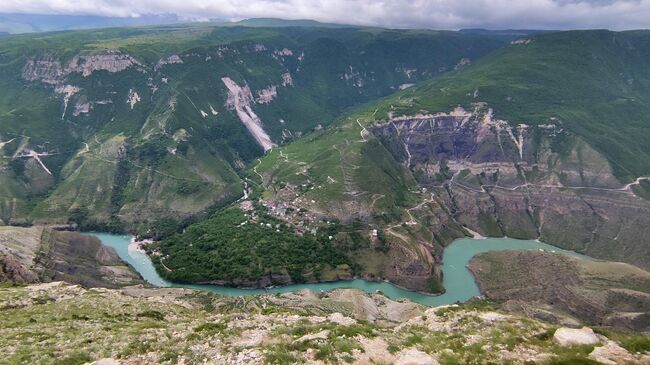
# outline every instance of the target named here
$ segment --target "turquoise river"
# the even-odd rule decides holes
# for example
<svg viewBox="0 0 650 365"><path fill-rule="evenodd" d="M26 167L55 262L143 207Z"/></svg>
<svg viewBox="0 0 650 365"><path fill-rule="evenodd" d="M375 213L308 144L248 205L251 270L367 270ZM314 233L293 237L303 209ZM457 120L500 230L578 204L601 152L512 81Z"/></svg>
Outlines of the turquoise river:
<svg viewBox="0 0 650 365"><path fill-rule="evenodd" d="M424 305L433 306L463 302L480 295L479 289L467 266L472 257L478 254L491 251L514 250L544 250L582 258L586 257L571 251L566 251L550 245L536 241L501 238L474 239L468 238L458 239L445 249L443 257L443 284L446 289L444 294L436 296L428 295L399 288L387 282L372 282L359 279L347 281L340 281L328 283L305 284L293 285L268 289L241 289L212 285L200 285L178 284L169 282L159 276L148 256L131 245L133 236L98 233L88 233L99 238L102 243L115 249L120 257L136 269L146 281L155 286L162 287L182 287L203 290L229 296L248 295L297 291L306 288L316 292L333 290L339 288L355 288L371 293L380 291L392 299L406 298Z"/></svg>

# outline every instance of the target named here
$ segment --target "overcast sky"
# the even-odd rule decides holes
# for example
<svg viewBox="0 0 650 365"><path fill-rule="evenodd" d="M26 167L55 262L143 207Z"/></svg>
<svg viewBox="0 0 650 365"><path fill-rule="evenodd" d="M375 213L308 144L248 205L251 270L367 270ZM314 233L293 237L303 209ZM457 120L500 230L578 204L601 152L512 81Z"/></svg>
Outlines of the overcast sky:
<svg viewBox="0 0 650 365"><path fill-rule="evenodd" d="M189 19L221 18L235 20L257 17L272 17L290 19L314 19L319 21L388 27L414 28L453 29L476 27L495 29L516 28L557 29L590 28L629 29L650 28L650 0L0 0L0 12L12 12L42 14L94 15L126 17L135 17L147 14L174 14Z"/></svg>

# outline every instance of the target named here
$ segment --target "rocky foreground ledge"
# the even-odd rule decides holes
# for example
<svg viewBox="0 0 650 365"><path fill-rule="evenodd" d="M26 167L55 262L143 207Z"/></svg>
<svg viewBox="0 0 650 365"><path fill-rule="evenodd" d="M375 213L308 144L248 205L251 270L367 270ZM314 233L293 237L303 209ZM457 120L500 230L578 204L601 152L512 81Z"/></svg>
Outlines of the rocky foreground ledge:
<svg viewBox="0 0 650 365"><path fill-rule="evenodd" d="M60 282L0 288L0 351L3 355L2 363L50 364L55 363L79 364L272 364L312 363L393 364L480 364L484 363L539 364L593 363L610 364L650 364L649 337L581 328L557 328L547 323L499 311L484 302L455 306L427 308L411 302L393 301L380 294L369 295L356 290L343 289L318 295L307 290L297 293L243 297L226 297L185 289L148 289L138 286L121 289L88 289Z"/></svg>

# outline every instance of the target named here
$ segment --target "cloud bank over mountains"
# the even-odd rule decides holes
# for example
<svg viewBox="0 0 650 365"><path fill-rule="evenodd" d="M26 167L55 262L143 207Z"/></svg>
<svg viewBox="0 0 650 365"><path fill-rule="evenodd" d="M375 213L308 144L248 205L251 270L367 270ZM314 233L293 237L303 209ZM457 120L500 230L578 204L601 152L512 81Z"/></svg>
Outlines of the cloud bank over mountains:
<svg viewBox="0 0 650 365"><path fill-rule="evenodd" d="M236 20L248 18L269 17L291 19L313 19L318 21L383 27L449 29L474 28L502 29L507 28L548 29L605 28L620 30L626 29L650 28L650 0L246 0L41 0L1 0L0 13L60 14L71 15L94 15L116 17L136 17L155 14L174 14L186 20L205 20L213 18Z"/></svg>

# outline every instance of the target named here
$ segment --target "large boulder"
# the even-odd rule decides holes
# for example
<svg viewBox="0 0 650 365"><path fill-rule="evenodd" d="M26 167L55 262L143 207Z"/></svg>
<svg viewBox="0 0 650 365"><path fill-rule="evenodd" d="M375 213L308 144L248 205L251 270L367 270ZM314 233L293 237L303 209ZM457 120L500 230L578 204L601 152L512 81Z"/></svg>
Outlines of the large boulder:
<svg viewBox="0 0 650 365"><path fill-rule="evenodd" d="M637 363L635 358L628 351L612 341L608 341L604 346L595 347L591 353L589 354L589 358L593 360L606 365L610 365L629 364Z"/></svg>
<svg viewBox="0 0 650 365"><path fill-rule="evenodd" d="M580 329L574 329L563 327L556 330L553 337L554 341L561 346L588 345L598 344L600 340L596 334L594 333L592 329L588 327L584 327Z"/></svg>

